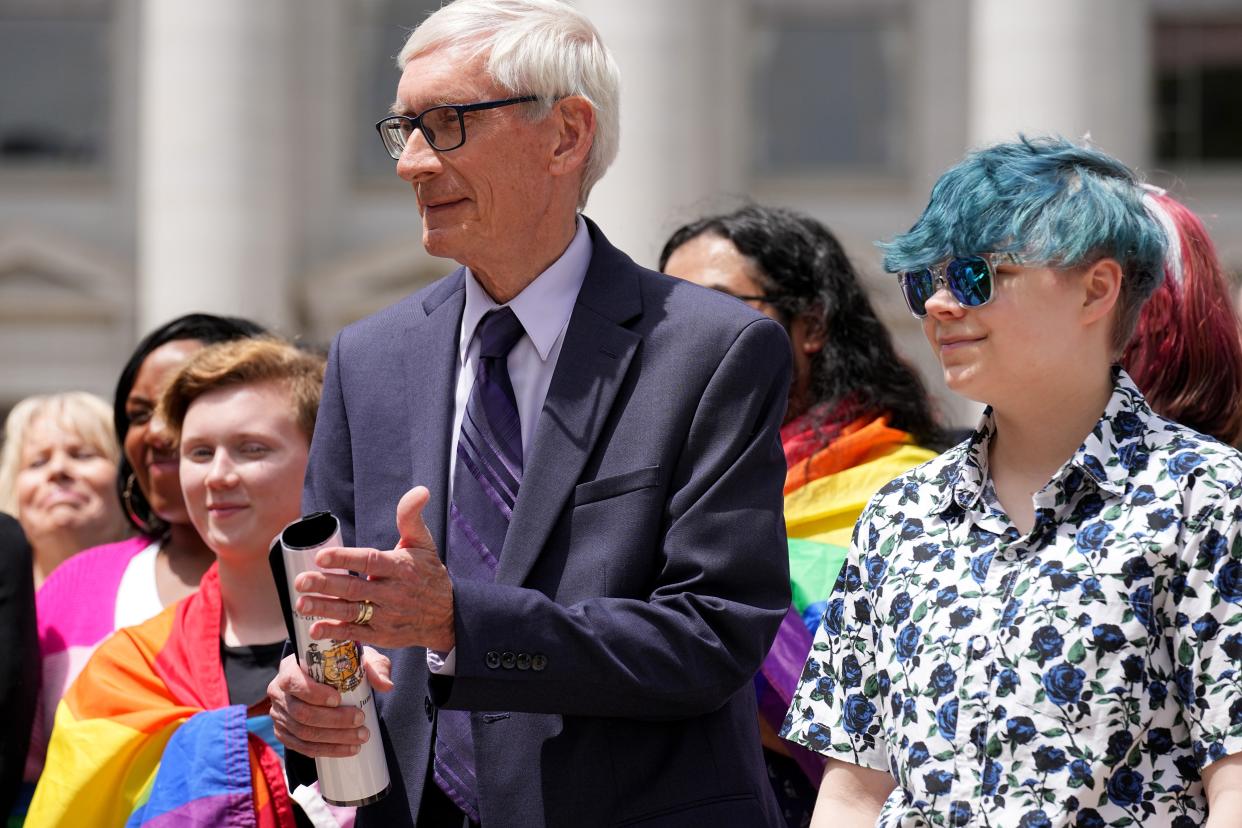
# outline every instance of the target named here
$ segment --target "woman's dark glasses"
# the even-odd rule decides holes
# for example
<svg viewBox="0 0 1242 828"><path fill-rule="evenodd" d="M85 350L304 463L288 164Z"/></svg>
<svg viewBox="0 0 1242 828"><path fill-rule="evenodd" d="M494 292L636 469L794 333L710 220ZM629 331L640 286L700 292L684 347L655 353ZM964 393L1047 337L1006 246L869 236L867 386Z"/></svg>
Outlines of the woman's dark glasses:
<svg viewBox="0 0 1242 828"><path fill-rule="evenodd" d="M923 319L927 316L926 303L942 285L947 288L956 301L963 307L979 307L987 304L992 300L995 290L995 266L998 259L1015 264L1020 263L1014 254L984 254L986 255L955 257L935 266L899 273L899 280L903 295L910 311L915 318Z"/></svg>

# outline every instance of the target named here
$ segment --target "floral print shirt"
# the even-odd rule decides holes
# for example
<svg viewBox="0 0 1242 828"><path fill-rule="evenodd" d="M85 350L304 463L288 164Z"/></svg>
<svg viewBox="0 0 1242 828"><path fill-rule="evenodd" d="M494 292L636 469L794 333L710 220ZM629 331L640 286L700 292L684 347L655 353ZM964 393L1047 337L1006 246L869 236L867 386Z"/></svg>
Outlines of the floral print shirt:
<svg viewBox="0 0 1242 828"><path fill-rule="evenodd" d="M781 735L831 757L891 773L898 785L883 807L878 826L996 826L1000 828L1203 825L1207 805L1200 774L1206 765L1242 747L1242 453L1154 414L1128 376L1118 368L1107 410L1081 447L1034 498L1035 528L1023 537L990 493L987 459L994 426L988 411L972 439L887 484L870 503L855 528L853 546L818 631Z"/></svg>

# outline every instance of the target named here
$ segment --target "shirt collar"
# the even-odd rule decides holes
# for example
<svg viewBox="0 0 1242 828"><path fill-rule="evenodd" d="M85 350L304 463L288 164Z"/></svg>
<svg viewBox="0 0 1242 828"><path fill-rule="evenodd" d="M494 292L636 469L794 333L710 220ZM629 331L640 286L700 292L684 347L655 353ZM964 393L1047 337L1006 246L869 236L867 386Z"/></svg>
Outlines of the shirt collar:
<svg viewBox="0 0 1242 828"><path fill-rule="evenodd" d="M1122 449L1143 434L1161 429L1164 423L1150 408L1134 382L1121 367L1113 366L1113 390L1102 416L1074 454L1052 478L1058 481L1077 469L1093 480L1099 488L1115 496L1123 496L1129 492L1131 471L1124 459L1133 453ZM954 505L964 510L972 508L978 501L988 477L988 453L990 442L996 431L991 407L985 411L975 432L970 440L946 452L944 471L946 485L938 496L933 508L936 513L942 513Z"/></svg>
<svg viewBox="0 0 1242 828"><path fill-rule="evenodd" d="M592 256L593 247L584 219L579 215L576 220L576 233L564 253L521 292L507 303L519 320L541 359L546 361L552 348L571 315ZM459 341L459 361L464 365L477 325L486 313L501 306L493 300L476 280L473 273L467 269L465 284L465 301Z"/></svg>

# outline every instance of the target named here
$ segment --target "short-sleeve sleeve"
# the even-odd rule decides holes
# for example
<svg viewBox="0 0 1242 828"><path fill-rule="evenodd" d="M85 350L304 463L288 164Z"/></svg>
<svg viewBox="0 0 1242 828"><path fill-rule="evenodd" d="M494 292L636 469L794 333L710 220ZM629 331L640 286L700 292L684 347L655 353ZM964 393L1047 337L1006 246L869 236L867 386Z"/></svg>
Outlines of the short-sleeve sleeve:
<svg viewBox="0 0 1242 828"><path fill-rule="evenodd" d="M820 754L877 770L890 771L883 724L884 712L880 699L880 682L872 617L872 591L875 585L862 576L861 564L869 557L869 542L876 534L871 531L868 508L856 524L850 549L816 634L780 735Z"/></svg>
<svg viewBox="0 0 1242 828"><path fill-rule="evenodd" d="M1197 527L1188 527L1186 543L1181 555L1182 573L1175 577L1169 591L1172 656L1175 664L1174 684L1192 740L1194 756L1200 768L1226 756L1242 751L1242 542L1242 483L1235 479L1227 483L1223 478L1199 480L1195 490L1207 489L1212 497L1205 507L1201 498L1188 497L1186 514L1192 519L1207 518Z"/></svg>

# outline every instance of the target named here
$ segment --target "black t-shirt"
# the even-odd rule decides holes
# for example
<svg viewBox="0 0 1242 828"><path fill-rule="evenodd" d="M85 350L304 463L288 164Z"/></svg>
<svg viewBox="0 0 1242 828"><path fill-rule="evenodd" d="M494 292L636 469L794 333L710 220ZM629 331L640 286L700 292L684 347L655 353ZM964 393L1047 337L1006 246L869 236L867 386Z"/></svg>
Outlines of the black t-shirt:
<svg viewBox="0 0 1242 828"><path fill-rule="evenodd" d="M277 674L284 646L284 641L267 644L231 647L221 642L221 656L230 703L252 706L266 699L268 685Z"/></svg>
<svg viewBox="0 0 1242 828"><path fill-rule="evenodd" d="M277 673L285 645L284 641L267 644L232 647L226 645L221 641L221 655L230 704L245 704L248 708L266 699L268 685ZM296 824L299 828L311 828L312 824L299 805L294 802L293 807Z"/></svg>

